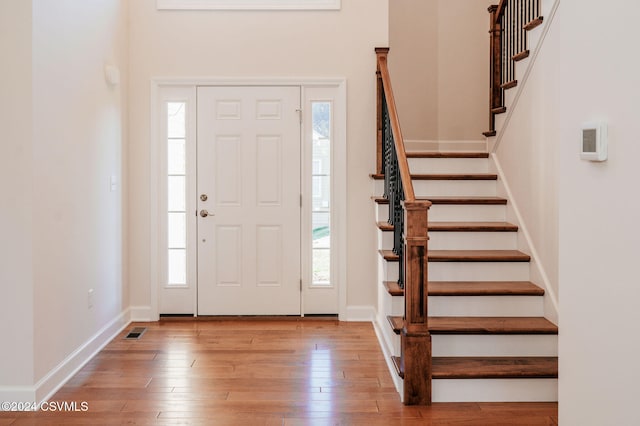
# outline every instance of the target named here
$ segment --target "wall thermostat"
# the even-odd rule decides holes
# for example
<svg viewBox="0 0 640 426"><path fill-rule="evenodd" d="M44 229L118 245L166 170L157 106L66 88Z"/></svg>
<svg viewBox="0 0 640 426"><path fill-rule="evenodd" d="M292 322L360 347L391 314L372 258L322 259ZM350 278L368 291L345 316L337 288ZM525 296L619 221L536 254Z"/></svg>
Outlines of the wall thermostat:
<svg viewBox="0 0 640 426"><path fill-rule="evenodd" d="M603 161L607 160L607 126L605 123L597 122L589 122L582 125L581 152L580 159L592 161Z"/></svg>

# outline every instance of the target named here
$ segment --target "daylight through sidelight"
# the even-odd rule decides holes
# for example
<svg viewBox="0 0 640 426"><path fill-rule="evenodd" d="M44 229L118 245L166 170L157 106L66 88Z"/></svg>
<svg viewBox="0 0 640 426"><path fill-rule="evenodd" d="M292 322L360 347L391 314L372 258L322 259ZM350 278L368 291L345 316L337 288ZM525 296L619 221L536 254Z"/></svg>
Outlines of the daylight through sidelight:
<svg viewBox="0 0 640 426"><path fill-rule="evenodd" d="M313 133L312 142L312 286L331 286L331 281L331 193L331 103L327 102L312 102L312 129Z"/></svg>
<svg viewBox="0 0 640 426"><path fill-rule="evenodd" d="M167 212L168 216L167 220L168 278L167 285L172 286L183 286L187 284L187 265L186 198L186 102L167 102Z"/></svg>

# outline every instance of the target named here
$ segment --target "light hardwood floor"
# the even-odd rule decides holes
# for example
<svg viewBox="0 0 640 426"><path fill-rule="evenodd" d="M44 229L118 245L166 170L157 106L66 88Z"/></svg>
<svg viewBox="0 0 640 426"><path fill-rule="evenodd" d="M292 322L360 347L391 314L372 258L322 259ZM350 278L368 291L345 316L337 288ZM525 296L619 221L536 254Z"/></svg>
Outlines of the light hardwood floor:
<svg viewBox="0 0 640 426"><path fill-rule="evenodd" d="M330 320L291 319L243 320L166 320L155 323L137 323L130 325L148 327L140 340L123 340L126 331L116 338L55 394L51 401L88 402L88 412L72 412L0 413L0 425L129 424L280 425L557 425L557 404L549 403L473 403L435 404L430 407L408 407L401 404L370 323L347 323Z"/></svg>

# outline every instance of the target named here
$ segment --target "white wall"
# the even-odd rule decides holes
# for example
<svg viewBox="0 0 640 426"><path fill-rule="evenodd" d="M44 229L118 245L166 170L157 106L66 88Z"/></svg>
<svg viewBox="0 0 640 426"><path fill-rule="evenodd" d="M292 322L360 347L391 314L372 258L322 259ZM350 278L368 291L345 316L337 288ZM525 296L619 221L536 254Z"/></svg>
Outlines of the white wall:
<svg viewBox="0 0 640 426"><path fill-rule="evenodd" d="M0 330L2 338L2 361L0 365L0 395L4 401L16 387L29 387L33 382L33 303L32 246L32 150L31 31L31 3L23 0L2 0L0 4L0 60L2 64L0 73L0 127L3 133L0 146L0 238L3 242L0 246Z"/></svg>
<svg viewBox="0 0 640 426"><path fill-rule="evenodd" d="M389 19L390 45L389 63L404 136L407 140L453 141L483 139L482 132L488 130L489 60L488 56L489 40L488 29L489 21L488 4L486 0L395 0L390 3Z"/></svg>
<svg viewBox="0 0 640 426"><path fill-rule="evenodd" d="M640 201L637 188L640 181L640 126L638 101L640 97L640 62L638 58L636 29L640 11L640 4L623 0L604 2L593 0L563 0L561 5L562 57L557 69L561 83L559 156L560 242L559 248L560 312L560 424L567 426L614 425L640 425L640 412L637 408L638 384L640 380L640 367L638 363L640 316L640 281L638 277ZM580 123L597 119L605 120L609 126L609 161L599 164L579 160Z"/></svg>
<svg viewBox="0 0 640 426"><path fill-rule="evenodd" d="M342 11L306 12L286 12L156 11L155 0L138 0L129 4L132 25L130 35L131 82L130 103L131 140L130 151L130 217L131 303L137 307L149 307L151 303L149 203L150 169L150 80L156 77L346 77L348 81L348 184L348 215L347 296L349 305L375 305L375 255L375 241L373 209L371 202L371 183L368 177L375 165L375 47L388 45L388 0L350 0L342 2Z"/></svg>
<svg viewBox="0 0 640 426"><path fill-rule="evenodd" d="M502 169L506 183L511 192L508 220L519 224L521 228L519 248L534 255L531 280L546 289L545 304L545 315L554 322L558 322L557 301L559 290L558 267L558 198L559 110L559 85L558 62L562 56L560 49L560 34L557 21L549 22L551 16L545 16L546 25L551 25L539 53L532 65L527 81L519 80L520 87L509 89L511 95L521 89L519 100L515 106L509 105L509 119L499 135L494 157ZM530 236L530 246L524 237L525 232ZM520 74L525 63L520 63L518 70ZM499 195L508 196L507 192L501 190ZM521 215L518 219L515 210Z"/></svg>

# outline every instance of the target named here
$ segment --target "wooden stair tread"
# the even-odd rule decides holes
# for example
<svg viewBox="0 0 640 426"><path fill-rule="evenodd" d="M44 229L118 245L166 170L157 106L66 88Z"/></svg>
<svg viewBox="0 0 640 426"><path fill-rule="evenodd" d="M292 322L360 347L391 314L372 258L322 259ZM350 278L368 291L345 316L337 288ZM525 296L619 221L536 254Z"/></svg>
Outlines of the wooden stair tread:
<svg viewBox="0 0 640 426"><path fill-rule="evenodd" d="M452 281L431 281L428 285L428 295L431 296L542 296L545 292L543 289L531 282L525 281L484 282ZM404 296L404 290L394 281L387 281L383 284L391 296Z"/></svg>
<svg viewBox="0 0 640 426"><path fill-rule="evenodd" d="M517 226L507 222L428 222L428 230L436 232L515 232L519 229ZM393 225L391 225L387 222L378 222L377 225L380 230L385 231L393 231Z"/></svg>
<svg viewBox="0 0 640 426"><path fill-rule="evenodd" d="M396 281L386 281L383 283L388 293L392 296L403 296L404 294L404 289L400 288L400 287Z"/></svg>
<svg viewBox="0 0 640 426"><path fill-rule="evenodd" d="M480 379L503 378L558 378L558 357L432 357L432 379Z"/></svg>
<svg viewBox="0 0 640 426"><path fill-rule="evenodd" d="M537 27L543 23L543 18L544 17L540 16L531 21L522 27L527 31L530 31Z"/></svg>
<svg viewBox="0 0 640 426"><path fill-rule="evenodd" d="M432 202L432 204L447 205L506 205L508 201L504 198L498 197L466 196L454 197L446 196L436 196L428 198L418 197L416 198L420 200L428 200ZM382 197L375 196L371 198L378 204L389 204L388 200Z"/></svg>
<svg viewBox="0 0 640 426"><path fill-rule="evenodd" d="M552 323L545 318L541 317L429 317L428 322L428 326L431 334L557 334L558 330L557 326Z"/></svg>
<svg viewBox="0 0 640 426"><path fill-rule="evenodd" d="M402 369L401 361L401 357L397 356L392 356L392 362L395 369L396 373L399 377L404 378L404 372Z"/></svg>
<svg viewBox="0 0 640 426"><path fill-rule="evenodd" d="M428 250L428 260L432 262L452 262L456 261L465 262L526 262L530 261L530 256L517 250Z"/></svg>
<svg viewBox="0 0 640 426"><path fill-rule="evenodd" d="M386 261L396 262L399 261L399 256L396 254L391 250L379 250L379 252L383 257Z"/></svg>
<svg viewBox="0 0 640 426"><path fill-rule="evenodd" d="M466 174L411 174L412 180L497 180L497 174L485 173L470 173ZM370 174L371 177L376 180L384 180L384 174Z"/></svg>
<svg viewBox="0 0 640 426"><path fill-rule="evenodd" d="M400 334L401 331L403 327L404 323L403 317L399 316L394 316L388 315L387 319L395 334Z"/></svg>
<svg viewBox="0 0 640 426"><path fill-rule="evenodd" d="M489 154L485 152L446 152L424 151L409 151L411 152L406 152L407 158L488 158Z"/></svg>
<svg viewBox="0 0 640 426"><path fill-rule="evenodd" d="M428 250L428 261L433 262L530 262L530 256L517 250ZM378 250L386 261L398 261L400 257L391 250Z"/></svg>
<svg viewBox="0 0 640 426"><path fill-rule="evenodd" d="M461 282L439 281L433 281L428 283L428 294L434 296L540 296L544 295L544 290L538 286L531 282L525 281L484 282Z"/></svg>
<svg viewBox="0 0 640 426"><path fill-rule="evenodd" d="M543 317L429 317L428 322L428 327L431 335L472 334L502 335L506 334L533 335L545 334L556 335L558 332L558 327ZM395 333L399 334L403 325L403 318L399 316L388 316L387 318Z"/></svg>

